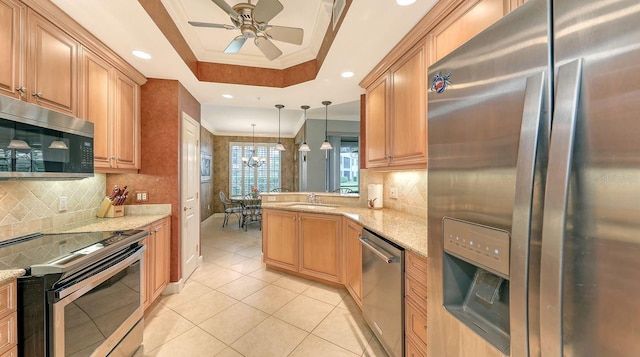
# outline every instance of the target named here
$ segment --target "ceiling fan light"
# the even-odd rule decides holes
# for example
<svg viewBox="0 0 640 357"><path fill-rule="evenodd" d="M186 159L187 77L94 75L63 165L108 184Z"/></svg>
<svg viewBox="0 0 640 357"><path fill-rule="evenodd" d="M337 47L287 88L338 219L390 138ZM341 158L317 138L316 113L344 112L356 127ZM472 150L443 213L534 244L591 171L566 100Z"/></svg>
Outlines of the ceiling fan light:
<svg viewBox="0 0 640 357"><path fill-rule="evenodd" d="M400 6L407 6L412 4L415 3L416 0L396 0L396 3Z"/></svg>
<svg viewBox="0 0 640 357"><path fill-rule="evenodd" d="M333 148L331 144L326 140L322 143L322 144L320 148L322 150L332 150Z"/></svg>
<svg viewBox="0 0 640 357"><path fill-rule="evenodd" d="M311 151L310 147L309 146L305 141L302 145L300 145L299 151L303 152L307 152Z"/></svg>
<svg viewBox="0 0 640 357"><path fill-rule="evenodd" d="M280 142L278 142L275 147L276 150L281 151L286 151L286 149L282 143Z"/></svg>

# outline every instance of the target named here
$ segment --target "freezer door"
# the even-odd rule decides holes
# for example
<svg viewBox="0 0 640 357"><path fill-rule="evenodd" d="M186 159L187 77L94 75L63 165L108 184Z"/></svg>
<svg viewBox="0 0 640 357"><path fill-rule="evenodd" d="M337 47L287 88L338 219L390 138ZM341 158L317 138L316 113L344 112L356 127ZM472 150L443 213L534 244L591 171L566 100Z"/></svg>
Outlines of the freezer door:
<svg viewBox="0 0 640 357"><path fill-rule="evenodd" d="M457 291L446 291L443 277L458 276L453 272L444 270L455 266L444 264L443 251L443 218L447 217L511 233L510 271L508 275L509 328L512 356L539 355L538 324L538 275L544 173L549 123L550 90L548 14L546 0L531 0L429 68L429 78L434 82L428 95L429 159L428 182L428 254L429 274L428 327L429 355L442 357L475 356L500 356L504 354L443 308L444 296L450 297Z"/></svg>
<svg viewBox="0 0 640 357"><path fill-rule="evenodd" d="M636 0L564 0L554 2L554 54L558 70L581 59L580 79L572 153L568 157L568 177L562 177L562 170L551 170L564 155L553 156L555 142L567 142L567 137L554 137L564 131L553 128L545 208L566 197L566 213L558 230L547 226L561 223L545 216L544 226L542 267L556 270L542 272L541 302L543 356L637 356L640 350L640 318L640 207L640 52L640 3ZM558 110L569 97L557 90L554 123L566 121L558 116ZM558 192L552 187L565 182L565 192ZM560 263L553 263L556 256Z"/></svg>

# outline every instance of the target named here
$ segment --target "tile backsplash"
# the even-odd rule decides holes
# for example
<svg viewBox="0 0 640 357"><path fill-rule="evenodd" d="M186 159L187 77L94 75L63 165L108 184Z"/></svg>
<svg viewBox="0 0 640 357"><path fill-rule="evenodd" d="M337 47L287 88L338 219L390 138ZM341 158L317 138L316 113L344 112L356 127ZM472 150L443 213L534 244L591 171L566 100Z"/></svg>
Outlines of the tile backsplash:
<svg viewBox="0 0 640 357"><path fill-rule="evenodd" d="M367 190L368 183L382 183L384 192L383 197L384 207L417 216L427 218L427 170L380 172L362 169L360 172L361 178L360 191L361 201L361 206L366 206ZM396 187L398 191L398 198L390 198L390 187Z"/></svg>
<svg viewBox="0 0 640 357"><path fill-rule="evenodd" d="M96 173L94 177L80 180L56 181L6 181L0 182L0 240L6 240L11 238L39 232L60 225L73 223L89 219L95 216L100 203L105 196L106 188L106 175ZM59 211L60 197L67 197L67 210Z"/></svg>

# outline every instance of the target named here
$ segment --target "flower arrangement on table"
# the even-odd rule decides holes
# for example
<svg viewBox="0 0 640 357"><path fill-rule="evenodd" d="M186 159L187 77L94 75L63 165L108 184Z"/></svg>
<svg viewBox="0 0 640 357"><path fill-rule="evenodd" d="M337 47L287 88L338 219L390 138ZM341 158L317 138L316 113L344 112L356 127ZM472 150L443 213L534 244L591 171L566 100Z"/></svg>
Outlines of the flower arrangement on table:
<svg viewBox="0 0 640 357"><path fill-rule="evenodd" d="M257 186L252 186L251 189L251 197L255 199L257 199L259 196L260 192Z"/></svg>

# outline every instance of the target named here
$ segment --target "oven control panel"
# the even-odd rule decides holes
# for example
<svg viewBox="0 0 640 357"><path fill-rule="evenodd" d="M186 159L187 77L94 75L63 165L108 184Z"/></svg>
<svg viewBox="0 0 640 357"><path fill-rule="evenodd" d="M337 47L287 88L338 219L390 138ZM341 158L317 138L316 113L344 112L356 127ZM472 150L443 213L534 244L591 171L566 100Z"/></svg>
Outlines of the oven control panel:
<svg viewBox="0 0 640 357"><path fill-rule="evenodd" d="M444 217L443 221L444 251L477 266L484 268L494 273L507 279L509 278L510 249L510 233L504 230L499 229L448 217Z"/></svg>

